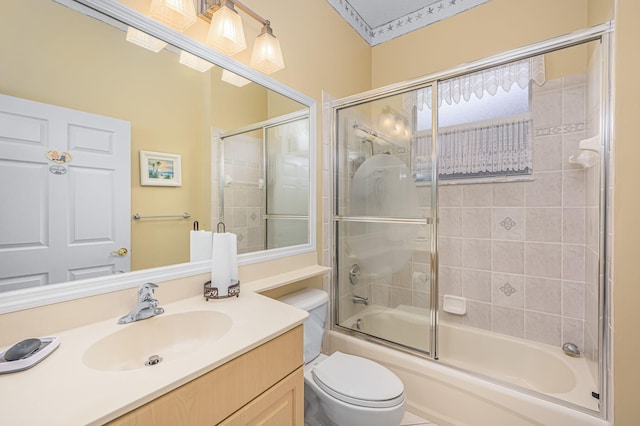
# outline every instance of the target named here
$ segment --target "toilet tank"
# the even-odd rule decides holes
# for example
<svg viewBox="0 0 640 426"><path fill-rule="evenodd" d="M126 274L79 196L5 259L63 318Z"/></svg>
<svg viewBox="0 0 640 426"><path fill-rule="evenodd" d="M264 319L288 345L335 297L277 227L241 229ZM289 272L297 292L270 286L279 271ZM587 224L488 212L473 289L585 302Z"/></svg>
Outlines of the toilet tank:
<svg viewBox="0 0 640 426"><path fill-rule="evenodd" d="M280 301L306 311L309 313L309 317L304 321L304 360L305 364L313 360L320 354L323 335L325 330L328 300L328 294L324 291L317 289L305 289L286 295L278 299Z"/></svg>

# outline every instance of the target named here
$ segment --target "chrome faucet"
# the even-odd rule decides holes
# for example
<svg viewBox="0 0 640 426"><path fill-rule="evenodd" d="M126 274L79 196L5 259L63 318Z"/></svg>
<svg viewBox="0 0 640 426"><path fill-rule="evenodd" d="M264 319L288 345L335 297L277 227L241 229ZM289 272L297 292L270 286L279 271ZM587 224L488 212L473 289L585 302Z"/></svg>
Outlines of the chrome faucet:
<svg viewBox="0 0 640 426"><path fill-rule="evenodd" d="M354 295L352 298L352 302L355 304L364 304L366 307L368 304L368 299L369 298L365 297Z"/></svg>
<svg viewBox="0 0 640 426"><path fill-rule="evenodd" d="M164 309L158 306L158 301L153 298L154 289L158 287L158 285L151 283L145 283L138 290L138 300L136 305L131 312L124 316L118 319L118 324L124 324L149 318L164 313Z"/></svg>

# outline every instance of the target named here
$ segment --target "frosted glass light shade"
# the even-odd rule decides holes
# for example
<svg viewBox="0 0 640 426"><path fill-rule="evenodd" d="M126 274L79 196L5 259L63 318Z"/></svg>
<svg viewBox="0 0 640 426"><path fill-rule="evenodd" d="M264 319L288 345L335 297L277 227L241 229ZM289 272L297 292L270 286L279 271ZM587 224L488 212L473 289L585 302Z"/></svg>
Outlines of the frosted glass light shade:
<svg viewBox="0 0 640 426"><path fill-rule="evenodd" d="M227 6L223 5L213 13L206 41L208 45L225 54L231 56L245 49L246 44L242 22L240 15L234 10Z"/></svg>
<svg viewBox="0 0 640 426"><path fill-rule="evenodd" d="M242 87L246 85L252 81L247 79L229 71L225 69L222 72L221 80L234 85L238 87Z"/></svg>
<svg viewBox="0 0 640 426"><path fill-rule="evenodd" d="M193 0L152 0L150 8L150 13L151 17L162 23L182 32L191 26L197 21L195 7Z"/></svg>
<svg viewBox="0 0 640 426"><path fill-rule="evenodd" d="M279 41L270 32L264 31L256 38L250 62L251 66L260 71L266 74L270 74L284 68L284 63Z"/></svg>
<svg viewBox="0 0 640 426"><path fill-rule="evenodd" d="M213 64L205 60L190 53L185 51L181 51L180 56L179 63L183 64L201 72L204 72L210 69L213 65Z"/></svg>
<svg viewBox="0 0 640 426"><path fill-rule="evenodd" d="M128 27L126 38L126 40L137 45L157 53L165 47L167 43L148 34L136 29L132 27Z"/></svg>

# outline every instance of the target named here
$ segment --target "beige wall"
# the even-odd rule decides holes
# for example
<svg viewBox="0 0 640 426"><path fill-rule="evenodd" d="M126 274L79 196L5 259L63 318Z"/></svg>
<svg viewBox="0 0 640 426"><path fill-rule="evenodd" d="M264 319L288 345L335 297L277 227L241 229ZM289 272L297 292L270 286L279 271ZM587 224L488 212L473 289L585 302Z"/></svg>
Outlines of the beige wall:
<svg viewBox="0 0 640 426"><path fill-rule="evenodd" d="M0 93L131 121L131 214L137 212L143 215L176 214L186 210L196 218L208 218L208 203L203 202L209 186L204 178L208 157L201 155L209 118L205 112L206 104L203 89L208 83L203 74L180 65L173 54L166 52L154 54L124 41L124 33L52 2L43 0L25 2L14 0L3 3L3 12L0 16L0 52L2 56ZM132 240L129 248L132 254L132 270L188 261L188 233L191 221L171 220L159 222L147 221L132 222ZM181 154L183 163L182 188L140 187L138 153L141 149Z"/></svg>
<svg viewBox="0 0 640 426"><path fill-rule="evenodd" d="M640 380L640 365L637 358L640 348L640 310L637 305L640 300L640 278L637 270L638 260L638 242L640 238L640 227L637 222L640 215L640 200L638 186L638 166L637 160L640 156L640 145L636 128L640 114L640 83L637 76L640 65L640 55L637 50L640 37L640 26L637 21L640 16L640 2L633 0L616 0L616 20L614 76L615 82L615 114L614 137L615 141L614 178L614 283L613 295L614 347L614 392L616 425L640 425L640 409L637 385Z"/></svg>

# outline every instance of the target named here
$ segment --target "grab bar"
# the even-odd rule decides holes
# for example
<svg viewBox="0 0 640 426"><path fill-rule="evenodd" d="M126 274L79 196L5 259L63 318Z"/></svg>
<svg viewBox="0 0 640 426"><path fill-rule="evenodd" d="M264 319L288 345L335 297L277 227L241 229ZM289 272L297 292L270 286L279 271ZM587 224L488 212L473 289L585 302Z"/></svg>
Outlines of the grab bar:
<svg viewBox="0 0 640 426"><path fill-rule="evenodd" d="M400 223L398 224L407 223L414 224L427 225L432 224L432 217L422 218L417 219L415 218L402 218L384 217L354 216L350 217L340 216L334 216L334 222L353 222L376 223Z"/></svg>
<svg viewBox="0 0 640 426"><path fill-rule="evenodd" d="M133 219L136 220L155 218L180 218L187 219L191 217L191 214L184 212L183 214L179 215L172 215L142 216L138 213L133 214Z"/></svg>

